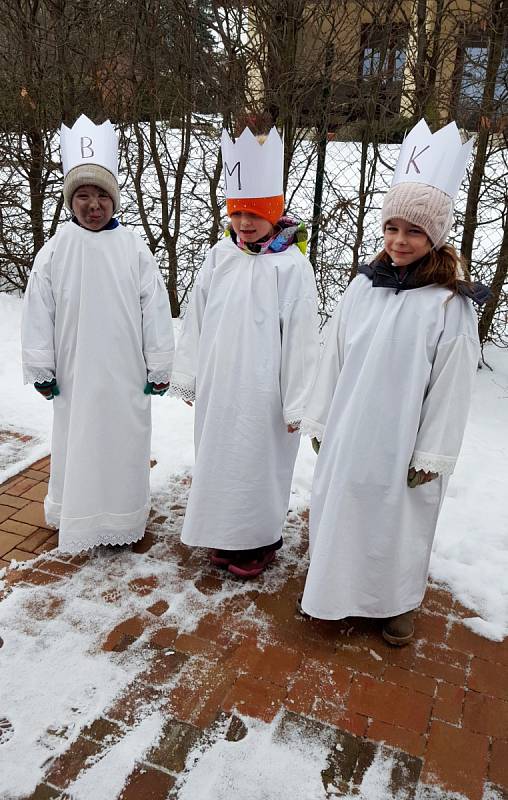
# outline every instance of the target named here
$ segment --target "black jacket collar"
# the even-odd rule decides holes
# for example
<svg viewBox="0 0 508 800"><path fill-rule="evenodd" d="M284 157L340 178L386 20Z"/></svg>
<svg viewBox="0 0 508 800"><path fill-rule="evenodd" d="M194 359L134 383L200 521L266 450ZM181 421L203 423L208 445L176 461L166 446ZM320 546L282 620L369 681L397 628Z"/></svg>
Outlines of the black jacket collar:
<svg viewBox="0 0 508 800"><path fill-rule="evenodd" d="M423 258L410 265L404 270L379 260L375 260L369 264L359 265L358 272L372 280L372 287L393 288L396 294L404 290L409 290L432 284L431 280L423 281L419 278L418 271L419 266L424 262ZM469 298L478 305L485 303L491 295L491 290L480 282L472 283L457 279L457 293Z"/></svg>

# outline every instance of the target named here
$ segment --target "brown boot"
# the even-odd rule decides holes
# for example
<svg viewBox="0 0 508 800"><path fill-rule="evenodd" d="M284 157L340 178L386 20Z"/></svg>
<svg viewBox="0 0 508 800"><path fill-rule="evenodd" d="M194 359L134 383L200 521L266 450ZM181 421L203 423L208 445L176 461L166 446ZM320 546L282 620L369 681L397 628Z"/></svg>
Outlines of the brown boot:
<svg viewBox="0 0 508 800"><path fill-rule="evenodd" d="M386 620L383 626L382 633L383 638L390 644L396 646L403 646L407 644L413 639L414 633L414 617L415 611L412 610L393 617Z"/></svg>
<svg viewBox="0 0 508 800"><path fill-rule="evenodd" d="M312 617L303 610L301 603L303 596L304 595L300 595L297 599L296 604L296 609L298 614L307 619L312 619Z"/></svg>

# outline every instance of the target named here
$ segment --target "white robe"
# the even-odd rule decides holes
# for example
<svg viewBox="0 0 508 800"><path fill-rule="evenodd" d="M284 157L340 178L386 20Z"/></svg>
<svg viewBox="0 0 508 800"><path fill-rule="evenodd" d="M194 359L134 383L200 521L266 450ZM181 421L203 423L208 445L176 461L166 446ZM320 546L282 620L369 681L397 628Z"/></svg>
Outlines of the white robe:
<svg viewBox="0 0 508 800"><path fill-rule="evenodd" d="M186 314L176 356L172 381L173 393L188 399L196 398L195 429L196 461L181 541L189 545L241 550L272 544L279 539L287 511L292 475L299 442L299 433L287 433L287 425L301 420L319 356L319 345L316 285L311 265L294 244L280 254L251 255L242 251L228 238L223 238L209 253L196 281Z"/></svg>
<svg viewBox="0 0 508 800"><path fill-rule="evenodd" d="M393 289L374 287L365 275L358 275L348 287L330 323L322 360L303 423L304 430L322 439L314 477L310 517L310 565L302 602L304 612L321 619L340 619L347 616L390 617L419 607L424 595L433 538L444 493L461 446L480 351L476 316L470 301L434 285L395 293ZM413 489L406 486L409 466L439 473L439 478Z"/></svg>
<svg viewBox="0 0 508 800"><path fill-rule="evenodd" d="M53 401L54 413L49 490L44 503L47 523L59 528L59 550L77 552L101 544L126 544L142 537L150 507L149 474L151 424L151 398L143 393L148 373L170 373L174 351L172 321L166 288L151 253L136 233L121 227L94 233L68 221L38 252L25 294L22 329L24 382L30 382L54 375L61 393Z"/></svg>

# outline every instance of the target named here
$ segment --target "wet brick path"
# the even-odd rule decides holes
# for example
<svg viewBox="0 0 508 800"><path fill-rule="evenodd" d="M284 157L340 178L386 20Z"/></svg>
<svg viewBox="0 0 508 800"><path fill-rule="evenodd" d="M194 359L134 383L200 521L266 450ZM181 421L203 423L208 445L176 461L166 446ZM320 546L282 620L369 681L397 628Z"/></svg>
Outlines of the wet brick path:
<svg viewBox="0 0 508 800"><path fill-rule="evenodd" d="M121 796L123 800L164 800L184 766L187 753L200 740L212 741L218 726L234 741L245 736L245 727L235 712L269 722L282 710L276 733L282 738L295 729L323 739L329 749L328 767L322 774L324 786L333 786L344 792L358 786L380 747L393 756L392 787L403 799L433 797L446 798L449 792L460 793L469 800L482 800L491 790L496 798L508 799L508 639L499 644L475 635L460 622L468 614L444 589L430 586L418 618L414 643L404 649L391 648L381 640L378 625L361 619L333 623L303 620L295 612L295 600L302 588L302 577L289 574L283 589L275 594L259 592L254 581L247 595L224 602L221 614L204 615L193 634L182 634L168 622L168 603L161 598L156 574L129 583L129 590L147 601L144 612L128 616L103 639L104 651L135 652L141 636L151 652L147 667L105 713L81 733L64 754L49 764L43 781L30 799L61 798L91 756L97 756L121 737L156 703L165 715L164 736L131 774ZM46 490L50 466L48 457L0 486L0 566L8 566L12 559L36 563L7 571L5 595L18 584L32 586L35 594L54 583L67 581L90 560L87 555L71 558L54 552L57 535L45 525L42 503ZM200 594L215 593L227 577L209 565L204 553L184 548L175 536L167 536L169 520L152 514L145 538L133 547L135 552L146 553L163 538L167 539L166 557L175 559L179 569L194 578ZM269 623L261 641L258 630L241 612L253 602ZM13 734L8 719L3 719L0 706L0 747ZM173 506L181 522L184 508ZM158 587L158 600L154 603L149 596Z"/></svg>

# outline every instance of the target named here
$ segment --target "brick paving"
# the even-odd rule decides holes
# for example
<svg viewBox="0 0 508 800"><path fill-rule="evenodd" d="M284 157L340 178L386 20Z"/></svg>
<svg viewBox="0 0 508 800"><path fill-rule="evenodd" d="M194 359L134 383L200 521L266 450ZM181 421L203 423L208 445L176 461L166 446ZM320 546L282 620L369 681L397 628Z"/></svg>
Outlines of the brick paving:
<svg viewBox="0 0 508 800"><path fill-rule="evenodd" d="M403 649L391 648L380 639L378 624L367 620L347 620L335 623L304 620L295 613L295 600L302 587L302 576L289 573L284 588L275 593L260 592L254 581L248 594L224 604L220 617L211 613L201 619L194 633L181 633L166 620L169 604L161 598L156 575L130 581L129 591L146 601L145 611L132 617L132 611L104 637L103 651L127 653L146 634L150 658L146 668L104 714L81 733L68 750L48 765L44 779L30 799L66 798L65 790L91 757L96 757L117 740L156 702L166 718L163 738L134 769L122 791L121 800L161 800L169 795L193 745L206 735L210 743L219 722L227 727L226 738L237 741L247 734L238 713L270 722L277 717L280 737L295 729L325 738L329 745L328 767L322 773L324 787L333 786L344 792L359 784L380 748L393 756L392 788L404 798L444 798L455 791L469 800L482 800L489 789L495 798L508 799L508 640L498 643L479 637L461 623L468 614L444 589L430 585L417 621L415 642ZM47 457L0 486L0 567L9 567L10 561L38 561L6 572L7 593L17 584L43 587L68 580L90 560L87 554L73 558L54 552L58 535L45 524L42 505L51 466ZM230 577L209 565L205 553L184 548L175 535L169 536L165 517L152 514L145 538L132 549L144 554L164 538L167 543L166 552L203 595L213 595ZM254 604L268 622L262 633L242 614L242 604ZM8 720L2 720L0 707L0 745L10 737ZM119 600L114 590L104 594L104 603ZM185 509L179 504L172 507L180 522ZM58 603L43 613L58 615ZM158 588L158 601L150 602L150 595Z"/></svg>
<svg viewBox="0 0 508 800"><path fill-rule="evenodd" d="M25 458L27 458L28 447L29 443L33 442L33 437L29 435L23 434L11 429L6 429L0 428L0 461L4 467L11 465L17 464Z"/></svg>

